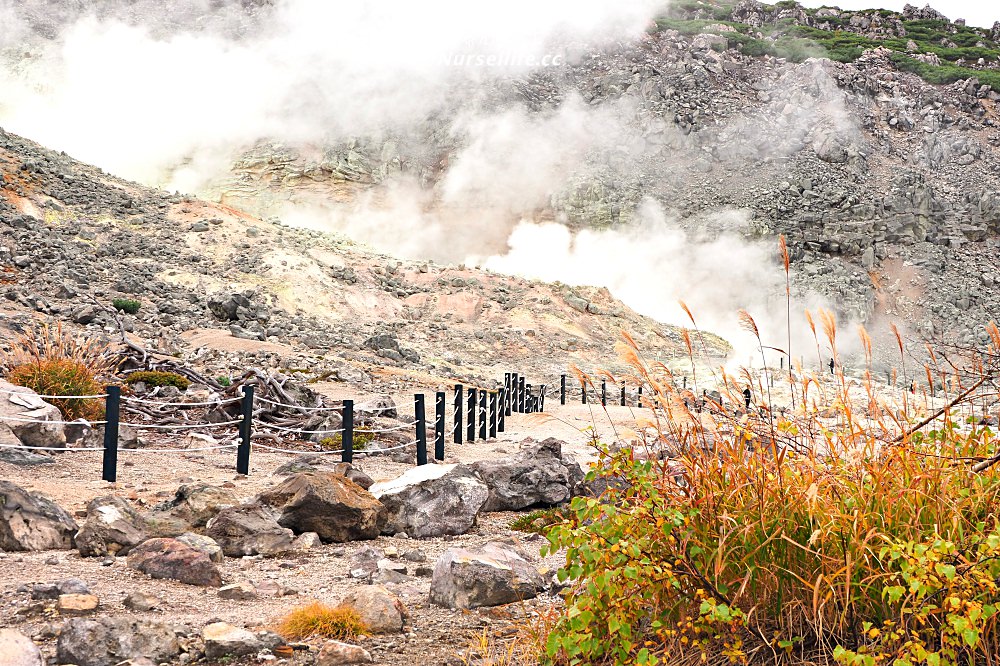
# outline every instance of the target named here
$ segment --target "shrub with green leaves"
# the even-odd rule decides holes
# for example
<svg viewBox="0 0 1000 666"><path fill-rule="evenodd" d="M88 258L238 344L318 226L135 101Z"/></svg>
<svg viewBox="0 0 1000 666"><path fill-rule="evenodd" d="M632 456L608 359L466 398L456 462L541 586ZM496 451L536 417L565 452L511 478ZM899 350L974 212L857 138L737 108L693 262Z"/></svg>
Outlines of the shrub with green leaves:
<svg viewBox="0 0 1000 666"><path fill-rule="evenodd" d="M139 300L121 298L117 298L112 301L113 307L117 310L125 313L134 315L139 311L141 304Z"/></svg>
<svg viewBox="0 0 1000 666"><path fill-rule="evenodd" d="M129 385L133 385L140 382L152 387L174 386L182 391L189 387L191 382L185 377L179 374L171 372L153 371L140 371L129 374L125 379L125 383Z"/></svg>
<svg viewBox="0 0 1000 666"><path fill-rule="evenodd" d="M353 445L352 449L355 451L361 451L366 449L371 443L375 441L375 434L362 431L355 431L353 434ZM336 433L331 436L321 439L319 443L324 450L342 450L343 446L342 433Z"/></svg>

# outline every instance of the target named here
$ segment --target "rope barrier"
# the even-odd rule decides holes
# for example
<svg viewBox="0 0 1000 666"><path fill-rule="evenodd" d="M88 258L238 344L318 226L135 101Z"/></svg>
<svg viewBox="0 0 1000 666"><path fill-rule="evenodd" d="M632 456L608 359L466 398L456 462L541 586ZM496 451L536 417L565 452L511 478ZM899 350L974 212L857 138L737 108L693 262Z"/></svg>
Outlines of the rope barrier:
<svg viewBox="0 0 1000 666"><path fill-rule="evenodd" d="M339 449L335 449L314 451L304 450L292 450L273 447L253 442L252 447L274 452L293 454L325 455L339 454L343 452Z"/></svg>
<svg viewBox="0 0 1000 666"><path fill-rule="evenodd" d="M268 404L279 407L304 411L339 411L343 408L341 406L331 407L310 407L294 405L274 401L259 397L255 398L256 403L257 402Z"/></svg>
<svg viewBox="0 0 1000 666"><path fill-rule="evenodd" d="M243 399L239 398L235 398L223 400L217 400L209 402L171 402L151 401L127 396L123 396L122 401L124 402L150 405L155 406L197 407L206 406L219 406L227 404L239 403Z"/></svg>
<svg viewBox="0 0 1000 666"><path fill-rule="evenodd" d="M279 431L302 434L318 434L343 433L345 429L309 430L283 427L274 424L266 423L260 423L261 427L271 428Z"/></svg>
<svg viewBox="0 0 1000 666"><path fill-rule="evenodd" d="M65 447L44 447L34 446L12 445L0 445L0 449L15 449L30 450L53 451L71 452L80 451L85 451L89 452L98 451L103 451L104 447L77 447L73 448Z"/></svg>
<svg viewBox="0 0 1000 666"><path fill-rule="evenodd" d="M390 428L380 429L355 429L355 433L375 434L399 431L414 426L418 423L414 421L409 423L405 423L399 426Z"/></svg>
<svg viewBox="0 0 1000 666"><path fill-rule="evenodd" d="M28 419L21 419L9 416L0 416L0 422L12 421L22 423L30 423L56 425L103 425L107 423L107 421L72 421L50 420Z"/></svg>
<svg viewBox="0 0 1000 666"><path fill-rule="evenodd" d="M370 405L363 405L354 407L355 413L362 411L367 412L378 413L390 411L398 409L394 406L389 407L375 408Z"/></svg>
<svg viewBox="0 0 1000 666"><path fill-rule="evenodd" d="M127 423L123 422L118 425L122 426L126 426L138 429L167 430L185 430L202 428L206 429L239 424L243 421L238 419L224 422L205 424L173 424L169 425L149 424Z"/></svg>
<svg viewBox="0 0 1000 666"><path fill-rule="evenodd" d="M19 391L6 390L0 389L0 393L11 395L23 395L29 397L36 397L42 399L100 399L108 397L107 394L93 395L38 395L28 391L31 390Z"/></svg>
<svg viewBox="0 0 1000 666"><path fill-rule="evenodd" d="M135 448L119 449L119 451L124 452L157 453L182 453L204 451L208 451L237 448L240 444L227 444L225 445L220 445L204 447L173 449L154 449L141 447Z"/></svg>

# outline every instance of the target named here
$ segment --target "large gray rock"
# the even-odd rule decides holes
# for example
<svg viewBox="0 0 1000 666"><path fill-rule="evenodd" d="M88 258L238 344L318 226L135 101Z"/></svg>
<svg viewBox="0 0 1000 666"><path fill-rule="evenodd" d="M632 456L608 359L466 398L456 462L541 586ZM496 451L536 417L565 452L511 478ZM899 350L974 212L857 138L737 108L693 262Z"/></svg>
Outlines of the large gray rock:
<svg viewBox="0 0 1000 666"><path fill-rule="evenodd" d="M549 438L540 443L530 439L524 441L517 456L498 460L482 460L468 466L482 479L489 489L489 496L482 511L516 511L537 505L552 506L571 500L576 484L583 480L584 474L580 466L571 458L562 454L563 441L553 438Z"/></svg>
<svg viewBox="0 0 1000 666"><path fill-rule="evenodd" d="M206 554L212 562L219 563L224 560L224 554L222 549L216 541L210 537L203 535L188 532L177 536L176 539L181 542Z"/></svg>
<svg viewBox="0 0 1000 666"><path fill-rule="evenodd" d="M50 447L61 448L66 446L66 439L64 426L58 423L44 423L48 421L60 422L64 420L59 409L43 400L31 389L14 385L0 379L0 422L8 425L20 442L26 446ZM25 420L37 422L30 423Z"/></svg>
<svg viewBox="0 0 1000 666"><path fill-rule="evenodd" d="M10 482L0 480L0 549L10 551L35 551L73 548L73 535L78 531L78 526L68 513L51 500L39 494L29 492Z"/></svg>
<svg viewBox="0 0 1000 666"><path fill-rule="evenodd" d="M489 496L488 488L467 465L446 465L427 465L415 467L393 480L373 485L370 492L386 507L388 518L383 529L384 534L403 532L417 538L464 534L475 524L476 518Z"/></svg>
<svg viewBox="0 0 1000 666"><path fill-rule="evenodd" d="M97 497L88 504L86 521L74 538L75 544L82 557L104 556L111 554L126 554L133 548L148 539L142 516L124 499L112 496Z"/></svg>
<svg viewBox="0 0 1000 666"><path fill-rule="evenodd" d="M14 629L0 629L0 666L44 666L45 663L38 648L31 639Z"/></svg>
<svg viewBox="0 0 1000 666"><path fill-rule="evenodd" d="M359 646L337 641L327 641L320 649L316 657L315 666L342 666L352 664L369 663L373 661L369 652Z"/></svg>
<svg viewBox="0 0 1000 666"><path fill-rule="evenodd" d="M233 491L227 488L206 484L180 485L172 501L157 507L159 511L183 520L193 527L204 527L210 519L224 509L239 505L240 501Z"/></svg>
<svg viewBox="0 0 1000 666"><path fill-rule="evenodd" d="M409 616L408 611L400 599L386 588L380 585L368 585L355 588L344 598L341 605L355 610L368 630L376 634L401 632Z"/></svg>
<svg viewBox="0 0 1000 666"><path fill-rule="evenodd" d="M128 556L128 566L147 574L153 578L163 578L176 580L190 585L218 587L222 584L221 573L207 554L175 539L163 538L154 538L146 541L133 549Z"/></svg>
<svg viewBox="0 0 1000 666"><path fill-rule="evenodd" d="M445 551L436 563L430 589L430 602L444 607L460 609L502 605L533 598L545 587L544 580L532 564L512 549L496 543L489 543L478 550L455 548Z"/></svg>
<svg viewBox="0 0 1000 666"><path fill-rule="evenodd" d="M206 535L218 542L226 556L237 557L257 555L272 556L291 550L294 539L293 531L278 524L274 514L269 508L258 504L247 504L224 509L209 521L206 527Z"/></svg>
<svg viewBox="0 0 1000 666"><path fill-rule="evenodd" d="M216 622L205 626L202 630L202 635L205 645L205 655L210 659L217 659L228 656L237 657L257 653L263 646L257 636L248 630L222 622Z"/></svg>
<svg viewBox="0 0 1000 666"><path fill-rule="evenodd" d="M7 424L0 422L0 462L26 467L55 464L55 458L51 455L37 452L23 448L21 442Z"/></svg>
<svg viewBox="0 0 1000 666"><path fill-rule="evenodd" d="M382 504L365 489L339 474L327 472L295 474L277 486L262 493L257 498L259 502L274 509L279 514L278 523L299 533L314 532L325 542L343 542L375 538L379 536L385 523L386 513Z"/></svg>
<svg viewBox="0 0 1000 666"><path fill-rule="evenodd" d="M165 624L147 620L132 620L120 617L104 617L96 619L72 619L65 622L59 634L57 646L57 659L59 664L74 664L78 666L113 666L129 659L147 658L156 663L171 662L180 654L181 648L173 630Z"/></svg>
<svg viewBox="0 0 1000 666"><path fill-rule="evenodd" d="M276 469L272 474L278 476L286 476L306 472L331 472L345 477L365 489L369 489L374 482L369 476L349 463L337 461L329 455L323 454L302 454Z"/></svg>

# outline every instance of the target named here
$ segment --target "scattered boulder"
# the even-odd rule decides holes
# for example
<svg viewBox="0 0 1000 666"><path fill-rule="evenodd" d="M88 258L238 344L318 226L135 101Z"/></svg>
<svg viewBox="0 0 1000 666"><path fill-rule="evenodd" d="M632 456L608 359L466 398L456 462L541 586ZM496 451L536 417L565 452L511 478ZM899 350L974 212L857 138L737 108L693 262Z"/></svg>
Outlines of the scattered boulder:
<svg viewBox="0 0 1000 666"><path fill-rule="evenodd" d="M244 601L253 600L259 597L253 584L243 580L242 582L226 585L218 589L218 595L221 599Z"/></svg>
<svg viewBox="0 0 1000 666"><path fill-rule="evenodd" d="M553 438L549 438L540 443L530 439L525 440L518 455L500 460L482 460L468 465L485 483L489 491L489 497L483 507L483 511L518 511L536 505L551 506L563 503L572 498L575 485L584 479L584 474L580 466L571 458L562 454L563 441Z"/></svg>
<svg viewBox="0 0 1000 666"><path fill-rule="evenodd" d="M224 509L239 505L240 501L230 489L207 484L181 485L176 492L173 500L159 507L159 510L183 520L193 527L204 527L210 519Z"/></svg>
<svg viewBox="0 0 1000 666"><path fill-rule="evenodd" d="M0 665L7 666L44 666L45 662L38 648L30 638L14 629L0 629ZM359 662L338 662L342 663L361 663Z"/></svg>
<svg viewBox="0 0 1000 666"><path fill-rule="evenodd" d="M292 549L296 551L304 551L313 549L322 545L322 541L318 534L314 532L305 532L296 537L292 545Z"/></svg>
<svg viewBox="0 0 1000 666"><path fill-rule="evenodd" d="M324 542L343 542L376 538L381 533L386 517L385 507L366 490L343 476L328 472L294 474L277 486L260 494L257 499L263 504L273 508L279 513L278 524L300 533L315 531Z"/></svg>
<svg viewBox="0 0 1000 666"><path fill-rule="evenodd" d="M99 598L91 594L61 594L58 598L56 607L60 614L67 615L84 615L94 612L100 604Z"/></svg>
<svg viewBox="0 0 1000 666"><path fill-rule="evenodd" d="M388 518L383 528L385 534L405 533L417 538L465 534L475 523L476 517L489 497L489 489L467 465L426 465L413 468L394 480L373 485L370 492L386 507Z"/></svg>
<svg viewBox="0 0 1000 666"><path fill-rule="evenodd" d="M60 629L57 647L57 661L61 664L74 664L78 666L112 666L128 659L147 658L157 663L172 662L180 653L180 645L173 630L165 624L147 620L138 620L119 617L103 617L92 619L78 618L67 620Z"/></svg>
<svg viewBox="0 0 1000 666"><path fill-rule="evenodd" d="M41 583L32 585L30 591L32 599L39 600L48 599L55 600L61 595L68 595L72 594L83 595L91 594L85 582L77 578L69 578L55 583Z"/></svg>
<svg viewBox="0 0 1000 666"><path fill-rule="evenodd" d="M533 598L545 588L545 582L534 566L513 550L500 544L492 542L477 550L455 548L445 551L437 562L432 578L430 592L430 602L444 607L460 609L502 605Z"/></svg>
<svg viewBox="0 0 1000 666"><path fill-rule="evenodd" d="M73 536L78 530L78 526L68 513L51 500L39 494L27 491L7 481L0 480L0 549L8 551L34 551L68 549L73 548Z"/></svg>
<svg viewBox="0 0 1000 666"><path fill-rule="evenodd" d="M58 408L46 402L30 389L14 385L0 379L0 423L5 423L24 446L50 447L61 448L66 445L65 427L60 423L45 423L49 422L60 422L64 420Z"/></svg>
<svg viewBox="0 0 1000 666"><path fill-rule="evenodd" d="M4 462L18 466L27 467L42 465L54 464L55 460L52 456L21 448L21 442L6 423L0 423L0 462Z"/></svg>
<svg viewBox="0 0 1000 666"><path fill-rule="evenodd" d="M205 533L217 542L227 556L236 557L257 555L272 556L291 550L294 538L292 530L282 526L277 522L273 513L267 508L258 504L246 504L223 510L208 522Z"/></svg>
<svg viewBox="0 0 1000 666"><path fill-rule="evenodd" d="M331 456L322 454L302 454L276 469L273 474L279 476L285 476L305 472L331 472L345 477L367 490L375 483L369 476L349 463L341 462L335 462Z"/></svg>
<svg viewBox="0 0 1000 666"><path fill-rule="evenodd" d="M164 578L176 580L191 585L219 587L222 583L221 574L205 553L175 539L163 538L154 538L146 541L132 550L128 557L128 567L144 572L153 578Z"/></svg>
<svg viewBox="0 0 1000 666"><path fill-rule="evenodd" d="M216 541L210 537L188 532L175 538L179 541L206 554L212 562L221 563L224 559L224 554L222 549Z"/></svg>
<svg viewBox="0 0 1000 666"><path fill-rule="evenodd" d="M337 666L372 662L372 656L361 647L337 641L329 641L322 646L316 657L315 666Z"/></svg>
<svg viewBox="0 0 1000 666"><path fill-rule="evenodd" d="M256 653L262 649L262 644L256 635L249 631L223 622L216 622L205 626L202 630L202 636L205 646L205 656L210 659L216 659L227 656L237 657Z"/></svg>
<svg viewBox="0 0 1000 666"><path fill-rule="evenodd" d="M87 517L83 527L76 533L74 541L82 557L93 557L120 554L124 555L147 538L142 517L126 500L113 496L104 496L93 499L87 506Z"/></svg>
<svg viewBox="0 0 1000 666"><path fill-rule="evenodd" d="M350 592L340 604L356 611L367 628L373 633L380 634L401 632L409 616L407 609L401 600L380 584L360 587Z"/></svg>
<svg viewBox="0 0 1000 666"><path fill-rule="evenodd" d="M128 609L140 612L147 612L156 609L162 605L162 600L154 595L145 593L139 591L135 591L126 596L122 603Z"/></svg>

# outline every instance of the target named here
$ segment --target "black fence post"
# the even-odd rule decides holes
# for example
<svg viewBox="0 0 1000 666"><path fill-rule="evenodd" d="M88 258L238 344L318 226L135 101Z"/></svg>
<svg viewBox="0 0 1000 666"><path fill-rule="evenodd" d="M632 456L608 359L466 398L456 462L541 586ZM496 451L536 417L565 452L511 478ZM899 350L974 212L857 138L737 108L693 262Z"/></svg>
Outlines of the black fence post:
<svg viewBox="0 0 1000 666"><path fill-rule="evenodd" d="M637 405L640 409L642 406L642 386L640 385L638 386L637 401Z"/></svg>
<svg viewBox="0 0 1000 666"><path fill-rule="evenodd" d="M602 380L601 387L601 402L602 406L607 406L607 393L606 380Z"/></svg>
<svg viewBox="0 0 1000 666"><path fill-rule="evenodd" d="M479 439L486 440L488 431L488 418L487 407L488 397L486 389L482 389L479 393Z"/></svg>
<svg viewBox="0 0 1000 666"><path fill-rule="evenodd" d="M353 459L354 437L354 400L344 400L342 407L342 462L352 463Z"/></svg>
<svg viewBox="0 0 1000 666"><path fill-rule="evenodd" d="M519 379L519 385L518 392L519 390L518 403L518 413L524 413L526 409L525 400L526 396L526 392L525 388L526 386L524 377L520 375Z"/></svg>
<svg viewBox="0 0 1000 666"><path fill-rule="evenodd" d="M544 412L544 405L545 397L546 385L542 384L544 385L540 385L539 394L539 401L538 412Z"/></svg>
<svg viewBox="0 0 1000 666"><path fill-rule="evenodd" d="M418 466L427 465L427 444L426 427L425 396L422 394L415 394L414 398L416 429L416 462Z"/></svg>
<svg viewBox="0 0 1000 666"><path fill-rule="evenodd" d="M507 412L508 415L519 412L518 411L519 378L517 373L511 373L511 380L510 403Z"/></svg>
<svg viewBox="0 0 1000 666"><path fill-rule="evenodd" d="M535 411L533 402L534 398L533 391L533 386L530 384L525 384L525 412L530 414Z"/></svg>
<svg viewBox="0 0 1000 666"><path fill-rule="evenodd" d="M463 400L463 387L460 383L455 385L454 412L453 418L454 422L454 442L461 445L463 438L463 411L464 407Z"/></svg>
<svg viewBox="0 0 1000 666"><path fill-rule="evenodd" d="M470 444L475 442L476 434L476 397L477 389L470 387L467 392L467 416L468 420L467 427L467 440Z"/></svg>
<svg viewBox="0 0 1000 666"><path fill-rule="evenodd" d="M104 444L102 471L102 480L109 482L115 482L117 478L117 462L119 431L121 389L117 386L107 386Z"/></svg>
<svg viewBox="0 0 1000 666"><path fill-rule="evenodd" d="M566 404L566 380L567 376L564 374L562 374L560 380L560 402L561 406Z"/></svg>
<svg viewBox="0 0 1000 666"><path fill-rule="evenodd" d="M505 406L509 393L506 389L501 389L498 398L499 405L497 426L498 432L505 432Z"/></svg>
<svg viewBox="0 0 1000 666"><path fill-rule="evenodd" d="M497 434L497 392L490 392L489 403L490 418L489 423L489 438L495 438Z"/></svg>
<svg viewBox="0 0 1000 666"><path fill-rule="evenodd" d="M236 468L238 474L249 475L249 463L251 448L251 433L253 413L254 392L255 388L251 385L243 385L243 396L241 401L242 415L242 420L239 428L241 441L237 451L237 463Z"/></svg>
<svg viewBox="0 0 1000 666"><path fill-rule="evenodd" d="M624 382L622 383L620 394L620 406L626 406L626 388Z"/></svg>
<svg viewBox="0 0 1000 666"><path fill-rule="evenodd" d="M586 379L581 381L581 401L583 405L587 404L587 392Z"/></svg>
<svg viewBox="0 0 1000 666"><path fill-rule="evenodd" d="M445 455L446 396L445 392L436 392L435 419L435 449L434 456L436 460L443 460Z"/></svg>
<svg viewBox="0 0 1000 666"><path fill-rule="evenodd" d="M504 396L503 411L505 416L511 415L512 411L511 407L512 389L512 373L505 373L505 385Z"/></svg>

